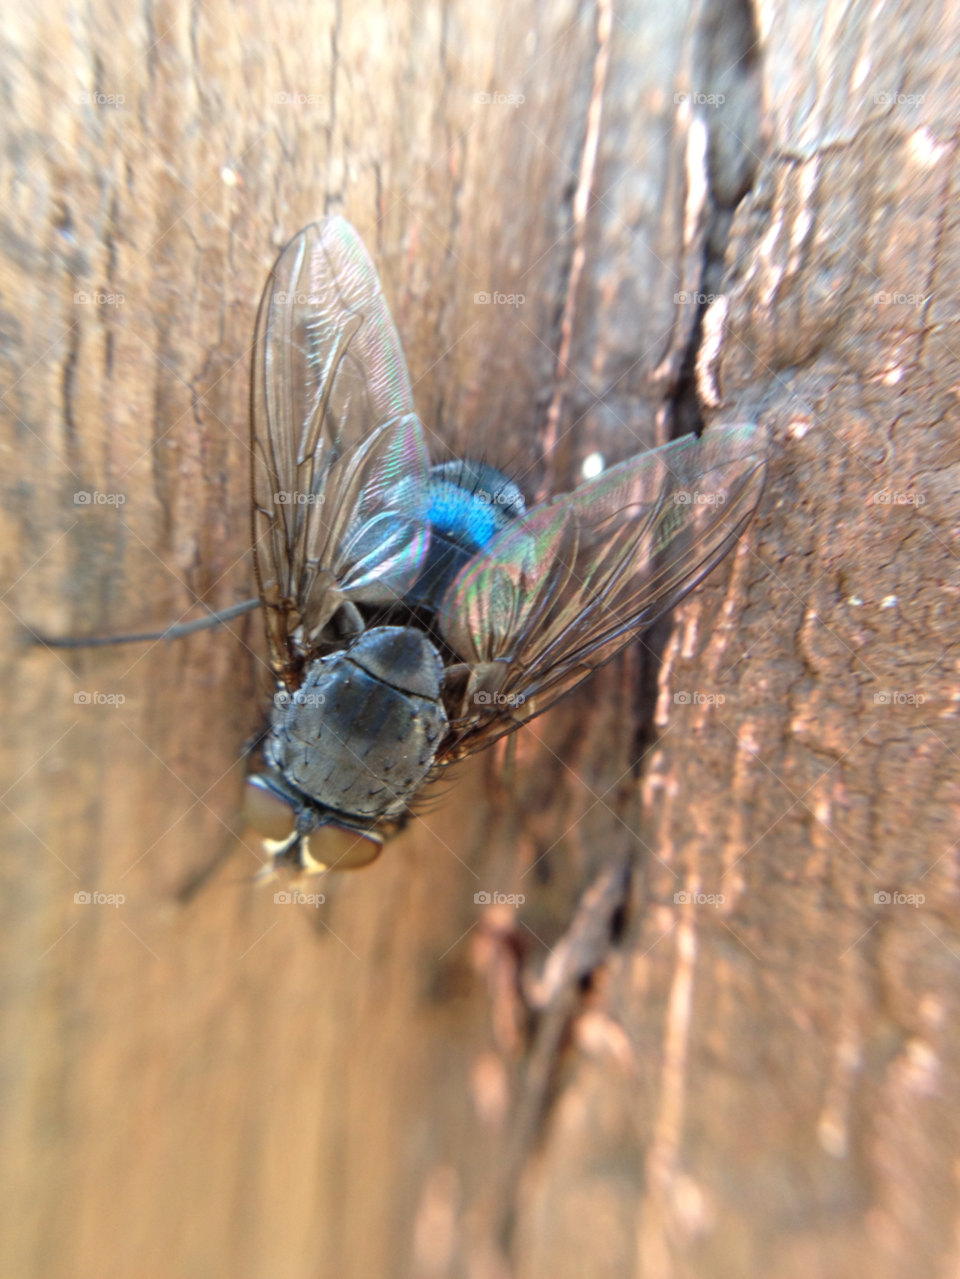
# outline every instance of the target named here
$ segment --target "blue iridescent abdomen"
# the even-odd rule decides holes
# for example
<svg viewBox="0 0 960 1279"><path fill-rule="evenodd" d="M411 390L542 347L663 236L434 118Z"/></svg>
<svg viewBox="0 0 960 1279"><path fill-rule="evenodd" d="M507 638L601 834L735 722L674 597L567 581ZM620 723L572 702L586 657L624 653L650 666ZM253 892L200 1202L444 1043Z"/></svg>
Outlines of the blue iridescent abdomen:
<svg viewBox="0 0 960 1279"><path fill-rule="evenodd" d="M431 528L430 546L423 570L413 589L405 598L408 604L435 608L443 592L466 562L514 519L526 513L524 501L517 485L496 469L484 463L460 460L433 466L423 497L422 517Z"/></svg>

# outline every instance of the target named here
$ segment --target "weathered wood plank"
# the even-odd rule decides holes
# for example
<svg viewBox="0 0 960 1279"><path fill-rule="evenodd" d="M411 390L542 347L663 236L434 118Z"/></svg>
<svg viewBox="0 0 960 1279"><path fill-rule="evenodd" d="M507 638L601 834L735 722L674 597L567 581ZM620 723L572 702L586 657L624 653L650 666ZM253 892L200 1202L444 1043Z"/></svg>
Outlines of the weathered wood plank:
<svg viewBox="0 0 960 1279"><path fill-rule="evenodd" d="M612 15L595 167L553 461L556 483L569 486L592 451L613 462L691 425L701 404L718 420L758 417L771 431L770 488L748 542L675 618L505 747L472 762L370 870L322 882L323 905L299 908L251 885L258 845L237 826L243 743L258 724L267 687L258 618L154 648L56 654L23 645L24 624L57 634L162 626L201 600L217 609L249 595L245 398L255 303L278 245L318 214L344 212L371 247L400 330L432 448L481 453L538 492L575 241L574 210L599 48L595 7L169 4L134 13L44 5L5 27L0 270L4 668L3 1123L3 1275L80 1279L441 1277L935 1275L956 1269L956 789L957 429L953 180L956 117L951 9L715 4L617 8ZM545 965L575 918L584 980L551 987ZM475 903L478 889L525 895L520 911ZM872 900L894 890L926 896L920 909ZM122 905L75 903L79 889L124 895ZM79 690L124 696L122 705L74 703ZM720 906L674 900L680 890L725 896ZM519 306L475 302L482 292L524 295ZM630 867L630 899L617 913L617 874ZM722 705L673 701L683 690L726 698ZM920 295L920 304L874 303L875 293ZM723 294L707 310L674 297ZM73 501L94 490L124 503Z"/></svg>

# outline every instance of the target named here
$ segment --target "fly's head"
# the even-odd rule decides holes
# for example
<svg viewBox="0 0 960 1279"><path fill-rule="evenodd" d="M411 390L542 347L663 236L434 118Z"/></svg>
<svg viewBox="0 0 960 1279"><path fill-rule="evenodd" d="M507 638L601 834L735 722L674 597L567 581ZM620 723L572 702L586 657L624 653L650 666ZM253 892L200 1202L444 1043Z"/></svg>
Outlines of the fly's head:
<svg viewBox="0 0 960 1279"><path fill-rule="evenodd" d="M397 825L373 827L369 824L353 824L350 818L320 806L288 785L277 772L251 774L246 780L242 814L248 825L261 836L265 851L273 858L270 871L283 867L297 876L324 873L329 870L357 869L369 864L379 856L385 840Z"/></svg>

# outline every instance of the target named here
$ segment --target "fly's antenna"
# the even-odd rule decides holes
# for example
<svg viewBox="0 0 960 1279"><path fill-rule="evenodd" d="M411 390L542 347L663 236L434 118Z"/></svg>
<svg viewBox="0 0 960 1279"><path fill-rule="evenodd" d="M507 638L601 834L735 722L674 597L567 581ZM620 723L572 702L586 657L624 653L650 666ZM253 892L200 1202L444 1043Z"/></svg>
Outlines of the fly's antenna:
<svg viewBox="0 0 960 1279"><path fill-rule="evenodd" d="M100 647L130 643L177 639L198 631L210 629L253 611L260 606L260 599L255 597L191 622L178 624L160 631L111 636L65 637L49 637L31 629L29 642L51 648L79 648Z"/></svg>

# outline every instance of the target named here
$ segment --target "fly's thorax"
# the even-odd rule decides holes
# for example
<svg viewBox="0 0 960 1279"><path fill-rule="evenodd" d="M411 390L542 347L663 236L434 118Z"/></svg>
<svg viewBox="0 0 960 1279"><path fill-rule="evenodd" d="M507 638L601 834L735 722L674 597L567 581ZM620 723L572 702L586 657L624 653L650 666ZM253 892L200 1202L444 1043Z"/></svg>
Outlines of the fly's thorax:
<svg viewBox="0 0 960 1279"><path fill-rule="evenodd" d="M439 653L426 634L412 627L377 627L366 632L353 643L347 651L348 659L368 672L399 691L438 701L443 675L443 664Z"/></svg>
<svg viewBox="0 0 960 1279"><path fill-rule="evenodd" d="M407 627L377 627L366 632L346 649L310 664L300 688L275 705L271 731L263 749L266 761L293 787L320 806L366 821L399 817L429 771L448 724L440 696L443 661L425 633Z"/></svg>

